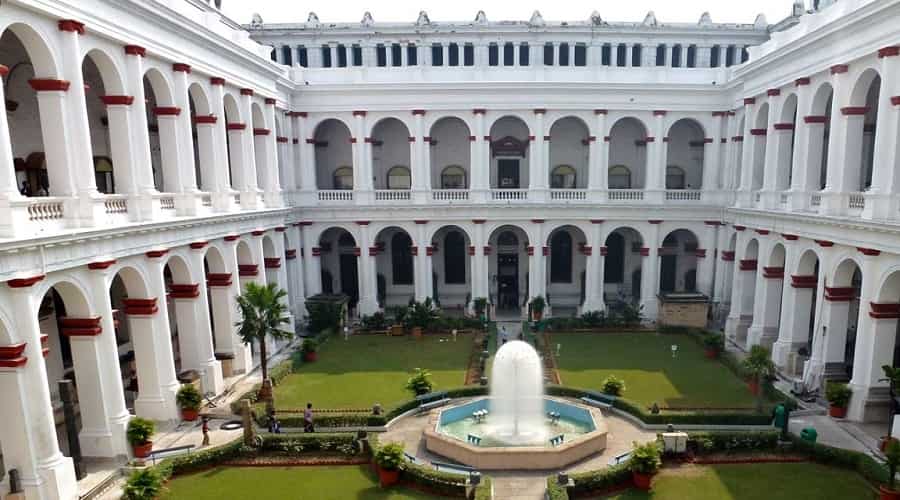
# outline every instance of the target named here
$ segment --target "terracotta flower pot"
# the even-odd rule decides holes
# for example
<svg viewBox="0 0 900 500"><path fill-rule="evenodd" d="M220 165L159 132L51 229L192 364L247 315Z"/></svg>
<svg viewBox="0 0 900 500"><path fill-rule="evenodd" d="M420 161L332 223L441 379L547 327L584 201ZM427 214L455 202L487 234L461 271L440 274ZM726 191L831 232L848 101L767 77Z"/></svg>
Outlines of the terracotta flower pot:
<svg viewBox="0 0 900 500"><path fill-rule="evenodd" d="M749 391L754 395L758 395L760 390L759 384L758 381L752 380L747 382Z"/></svg>
<svg viewBox="0 0 900 500"><path fill-rule="evenodd" d="M144 458L148 457L152 450L153 446L152 441L148 441L138 445L133 445L133 454L135 458Z"/></svg>
<svg viewBox="0 0 900 500"><path fill-rule="evenodd" d="M413 337L419 339L417 338L422 338L423 334L423 328L421 327L414 327L412 330Z"/></svg>
<svg viewBox="0 0 900 500"><path fill-rule="evenodd" d="M634 485L637 489L645 491L649 491L651 489L651 485L653 474L645 474L634 471L632 471L632 477Z"/></svg>
<svg viewBox="0 0 900 500"><path fill-rule="evenodd" d="M829 411L829 415L834 418L845 418L847 410L845 407L838 407L830 404Z"/></svg>
<svg viewBox="0 0 900 500"><path fill-rule="evenodd" d="M194 421L198 418L199 414L198 409L181 408L181 416L184 421Z"/></svg>
<svg viewBox="0 0 900 500"><path fill-rule="evenodd" d="M880 500L900 500L900 491L892 490L884 486L880 486L879 489L880 496Z"/></svg>
<svg viewBox="0 0 900 500"><path fill-rule="evenodd" d="M543 315L543 311L533 311L532 316L533 314L534 321L539 321L541 320Z"/></svg>
<svg viewBox="0 0 900 500"><path fill-rule="evenodd" d="M377 467L380 485L383 487L388 487L398 483L399 479L400 471L398 470L391 470L385 469L381 467Z"/></svg>
<svg viewBox="0 0 900 500"><path fill-rule="evenodd" d="M720 352L716 349L711 348L707 348L706 350L705 348L705 357L709 359L714 359L718 358Z"/></svg>
<svg viewBox="0 0 900 500"><path fill-rule="evenodd" d="M879 440L879 447L880 451L884 452L886 449L889 443L893 441L897 441L897 439L893 437L882 436Z"/></svg>
<svg viewBox="0 0 900 500"><path fill-rule="evenodd" d="M317 359L317 352L313 351L309 352L305 352L304 355L304 361L309 362L315 362Z"/></svg>

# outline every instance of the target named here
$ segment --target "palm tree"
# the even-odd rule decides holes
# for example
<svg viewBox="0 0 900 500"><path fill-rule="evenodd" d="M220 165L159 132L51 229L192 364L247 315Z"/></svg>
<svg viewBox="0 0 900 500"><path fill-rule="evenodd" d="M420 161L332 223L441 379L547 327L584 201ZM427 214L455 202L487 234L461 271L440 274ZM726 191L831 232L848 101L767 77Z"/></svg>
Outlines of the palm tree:
<svg viewBox="0 0 900 500"><path fill-rule="evenodd" d="M294 333L282 328L288 323L287 310L283 299L287 294L283 289L279 289L274 282L264 286L251 282L246 285L244 294L237 297L238 305L241 311L242 320L237 323L238 333L244 343L251 344L255 341L259 343L261 373L264 387L268 378L266 346L266 338L282 339L291 337Z"/></svg>

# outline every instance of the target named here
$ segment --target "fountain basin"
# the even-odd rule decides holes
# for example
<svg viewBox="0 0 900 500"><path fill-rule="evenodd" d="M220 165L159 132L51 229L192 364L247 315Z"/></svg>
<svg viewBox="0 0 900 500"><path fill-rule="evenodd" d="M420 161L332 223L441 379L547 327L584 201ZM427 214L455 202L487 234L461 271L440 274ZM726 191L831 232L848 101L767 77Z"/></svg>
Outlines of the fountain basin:
<svg viewBox="0 0 900 500"><path fill-rule="evenodd" d="M537 470L558 469L603 451L607 442L607 426L599 410L555 398L543 397L545 413L553 412L559 414L559 421L555 423L548 422L546 437L540 443L508 444L501 438L490 436L490 413L480 424L471 415L479 410L490 409L491 398L481 398L433 412L424 433L426 448L431 452L481 470ZM551 445L550 439L563 435L561 443ZM477 443L468 441L470 435L481 439Z"/></svg>

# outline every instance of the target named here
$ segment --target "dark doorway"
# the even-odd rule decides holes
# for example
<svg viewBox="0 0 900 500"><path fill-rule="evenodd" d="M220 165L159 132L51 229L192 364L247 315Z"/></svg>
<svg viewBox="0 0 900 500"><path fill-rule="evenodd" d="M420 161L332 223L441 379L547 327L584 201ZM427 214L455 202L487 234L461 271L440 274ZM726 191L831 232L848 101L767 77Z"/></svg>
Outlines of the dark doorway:
<svg viewBox="0 0 900 500"><path fill-rule="evenodd" d="M349 296L351 306L355 307L358 302L359 297L358 284L357 257L355 254L340 254L340 270L341 292Z"/></svg>
<svg viewBox="0 0 900 500"><path fill-rule="evenodd" d="M513 159L500 159L498 162L498 187L501 189L519 189L520 185L519 168L519 160Z"/></svg>
<svg viewBox="0 0 900 500"><path fill-rule="evenodd" d="M498 254L498 300L500 309L515 309L518 305L518 301L519 283L518 279L519 269L519 258L518 254Z"/></svg>
<svg viewBox="0 0 900 500"><path fill-rule="evenodd" d="M676 269L677 255L662 255L661 260L660 287L661 292L672 292L675 290L676 282Z"/></svg>

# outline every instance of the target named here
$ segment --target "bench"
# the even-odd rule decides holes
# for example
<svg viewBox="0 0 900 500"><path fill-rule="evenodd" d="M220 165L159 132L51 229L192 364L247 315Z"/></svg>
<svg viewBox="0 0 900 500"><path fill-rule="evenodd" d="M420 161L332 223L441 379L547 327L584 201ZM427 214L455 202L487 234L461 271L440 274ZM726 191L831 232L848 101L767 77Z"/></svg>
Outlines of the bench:
<svg viewBox="0 0 900 500"><path fill-rule="evenodd" d="M419 403L419 412L424 412L446 404L451 400L447 396L447 391L440 391L438 392L433 392L417 396L416 399Z"/></svg>
<svg viewBox="0 0 900 500"><path fill-rule="evenodd" d="M557 446L562 444L564 440L564 434L560 434L551 438L550 437L549 444L552 446Z"/></svg>
<svg viewBox="0 0 900 500"><path fill-rule="evenodd" d="M580 398L581 401L588 405L604 409L610 409L613 404L593 399L593 398L585 396Z"/></svg>
<svg viewBox="0 0 900 500"><path fill-rule="evenodd" d="M609 466L617 465L629 459L633 451L628 451L623 453L622 453L611 458L609 462Z"/></svg>
<svg viewBox="0 0 900 500"><path fill-rule="evenodd" d="M189 454L192 449L196 446L192 444L190 445L186 445L163 449L153 450L148 454L147 458L151 459L155 465L157 459L161 459L184 454Z"/></svg>
<svg viewBox="0 0 900 500"><path fill-rule="evenodd" d="M445 472L463 475L470 475L474 472L477 472L477 469L463 465L441 462L433 461L432 464L434 466L435 470Z"/></svg>
<svg viewBox="0 0 900 500"><path fill-rule="evenodd" d="M588 391L586 396L580 398L581 401L589 405L605 409L610 409L615 403L618 397L592 391Z"/></svg>
<svg viewBox="0 0 900 500"><path fill-rule="evenodd" d="M472 444L479 446L481 441L481 437L470 434L468 434L467 437L467 443Z"/></svg>

